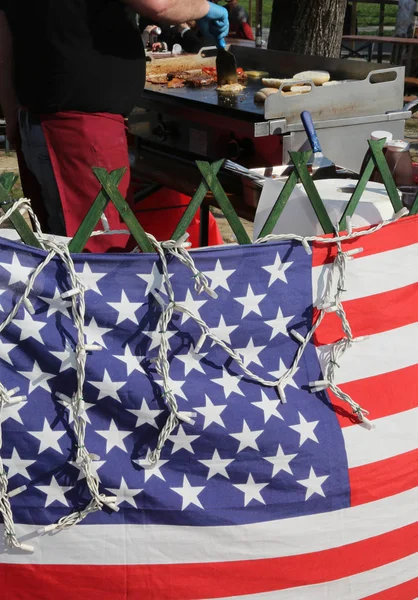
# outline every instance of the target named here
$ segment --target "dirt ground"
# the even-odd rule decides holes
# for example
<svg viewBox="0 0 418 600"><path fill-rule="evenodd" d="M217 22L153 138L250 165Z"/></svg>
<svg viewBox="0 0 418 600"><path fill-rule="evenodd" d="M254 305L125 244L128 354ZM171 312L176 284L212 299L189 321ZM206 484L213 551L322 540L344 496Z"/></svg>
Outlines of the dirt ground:
<svg viewBox="0 0 418 600"><path fill-rule="evenodd" d="M413 117L406 122L406 132L405 139L411 143L411 154L414 161L418 163L418 111ZM225 218L219 209L213 207L212 212L216 219L225 243L231 243L235 241L234 236ZM15 153L6 154L4 151L0 151L0 173L8 171L18 172L17 160ZM242 219L243 224L251 239L252 238L253 224L250 222ZM21 197L21 190L19 184L17 184L13 194L16 197Z"/></svg>

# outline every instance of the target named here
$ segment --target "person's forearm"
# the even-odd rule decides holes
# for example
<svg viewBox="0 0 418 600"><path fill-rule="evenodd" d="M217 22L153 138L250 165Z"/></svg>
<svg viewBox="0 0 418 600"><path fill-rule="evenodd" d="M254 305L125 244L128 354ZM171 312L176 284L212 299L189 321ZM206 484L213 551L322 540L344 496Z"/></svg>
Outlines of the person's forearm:
<svg viewBox="0 0 418 600"><path fill-rule="evenodd" d="M4 12L0 10L0 104L6 120L16 119L18 107L13 79L13 49L11 32Z"/></svg>
<svg viewBox="0 0 418 600"><path fill-rule="evenodd" d="M197 20L205 16L209 10L209 2L206 0L121 0L130 6L142 16L148 17L158 22L165 21L173 24L182 23L191 20Z"/></svg>

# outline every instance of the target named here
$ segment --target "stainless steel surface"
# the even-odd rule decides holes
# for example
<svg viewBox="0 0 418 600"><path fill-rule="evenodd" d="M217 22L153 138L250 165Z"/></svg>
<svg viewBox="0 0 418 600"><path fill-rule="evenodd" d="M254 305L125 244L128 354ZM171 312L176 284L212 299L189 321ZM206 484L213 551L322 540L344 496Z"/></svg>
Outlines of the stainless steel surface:
<svg viewBox="0 0 418 600"><path fill-rule="evenodd" d="M310 92L295 96L286 96L275 94L268 97L265 104L265 119L272 119L284 116L288 124L300 122L300 113L308 108L315 122L344 117L374 115L401 109L403 105L404 69L396 67L385 70L371 72L364 80L351 80L332 86L321 86L317 87L312 84Z"/></svg>
<svg viewBox="0 0 418 600"><path fill-rule="evenodd" d="M142 104L155 101L158 96L174 106L178 103L200 105L201 110L209 112L227 114L241 113L241 118L250 119L254 122L284 117L289 124L299 122L301 110L310 110L315 122L343 117L373 115L401 109L403 105L404 67L382 68L382 65L351 60L331 59L231 45L229 49L236 57L237 66L247 70L254 69L268 71L270 77L283 77L290 78L296 73L309 70L329 70L332 79L345 82L338 85L321 87L312 86L311 92L295 96L285 96L281 93L270 95L264 105L254 104L254 93L263 86L261 80L249 79L246 90L238 96L228 98L217 92L215 87L208 88L192 89L187 87L175 89L147 84Z"/></svg>
<svg viewBox="0 0 418 600"><path fill-rule="evenodd" d="M167 155L181 156L189 160L228 158L249 168L275 166L289 162L289 152L308 148L307 139L300 121L300 111L309 109L319 132L324 153L340 167L358 171L367 148L367 139L372 131L380 128L390 131L397 138L404 137L404 122L411 114L403 109L404 69L399 67L384 68L380 65L351 60L343 60L292 54L236 45L229 47L236 57L238 67L268 71L271 77L290 77L299 72L309 70L328 70L332 79L347 81L335 86L313 87L310 93L297 96L284 96L280 93L270 96L264 106L255 104L253 99L256 91L262 87L261 80L249 79L247 88L238 97L227 97L217 93L215 87L198 89L184 88L170 89L165 86L147 85L139 107L130 117L130 131L139 137L139 149L142 154L159 149L165 151ZM161 59L158 63L165 73L172 62ZM196 64L201 57L185 57Z"/></svg>
<svg viewBox="0 0 418 600"><path fill-rule="evenodd" d="M391 132L395 139L403 139L404 133L405 116L396 120L386 119L387 115L379 115L369 121L365 116L357 122L354 118L346 121L342 119L337 123L325 125L319 123L317 128L320 132L320 136L323 153L339 166L358 173L368 146L367 141L374 130L379 129ZM303 129L295 126L292 131L283 136L283 163L290 162L289 151L309 150L310 146Z"/></svg>

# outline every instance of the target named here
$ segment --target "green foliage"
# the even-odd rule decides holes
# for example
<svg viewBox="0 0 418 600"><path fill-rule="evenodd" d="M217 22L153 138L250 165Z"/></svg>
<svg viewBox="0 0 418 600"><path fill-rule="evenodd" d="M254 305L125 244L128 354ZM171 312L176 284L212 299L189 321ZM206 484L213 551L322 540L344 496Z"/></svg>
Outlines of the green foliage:
<svg viewBox="0 0 418 600"><path fill-rule="evenodd" d="M360 27L373 26L377 27L379 23L380 6L375 4L358 4L358 26ZM397 7L396 5L387 5L385 8L385 26L395 25L396 21Z"/></svg>
<svg viewBox="0 0 418 600"><path fill-rule="evenodd" d="M357 11L358 15L358 27L369 27L373 28L378 26L379 20L380 6L376 4L359 3ZM263 27L268 28L270 27L270 19L272 10L273 0L263 0ZM395 25L396 20L397 6L395 5L387 5L385 8L385 26ZM255 27L255 0L252 0L252 23ZM248 11L249 7L249 0L240 0L240 4Z"/></svg>

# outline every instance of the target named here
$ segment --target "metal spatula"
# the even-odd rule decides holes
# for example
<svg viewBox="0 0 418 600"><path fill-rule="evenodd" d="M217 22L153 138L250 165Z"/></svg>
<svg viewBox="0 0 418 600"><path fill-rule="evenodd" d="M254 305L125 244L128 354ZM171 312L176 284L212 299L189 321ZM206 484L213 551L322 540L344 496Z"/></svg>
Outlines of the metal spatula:
<svg viewBox="0 0 418 600"><path fill-rule="evenodd" d="M334 163L328 158L323 155L322 150L311 115L308 111L303 111L301 114L301 119L303 124L314 155L314 159L312 165L312 171L314 172L318 170L327 167L335 167Z"/></svg>
<svg viewBox="0 0 418 600"><path fill-rule="evenodd" d="M216 60L217 78L218 87L219 86L238 82L236 59L234 55L226 50L225 39L220 39L218 47L218 51Z"/></svg>

